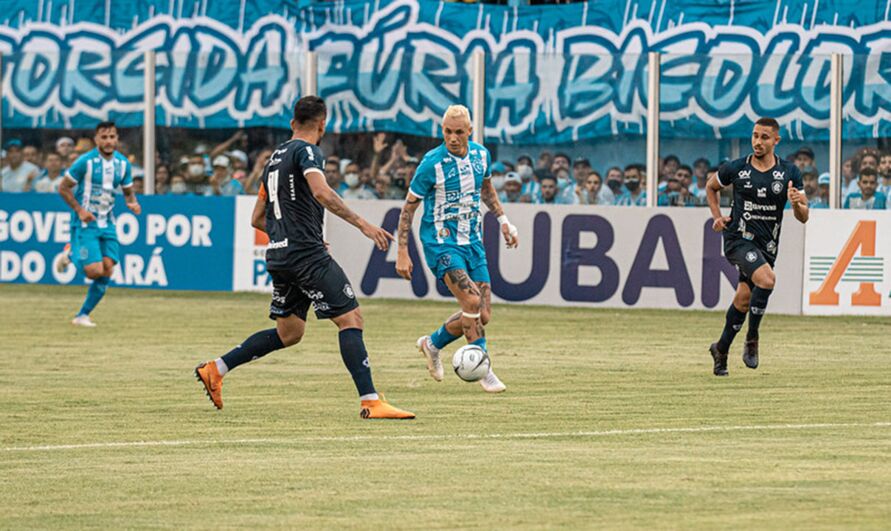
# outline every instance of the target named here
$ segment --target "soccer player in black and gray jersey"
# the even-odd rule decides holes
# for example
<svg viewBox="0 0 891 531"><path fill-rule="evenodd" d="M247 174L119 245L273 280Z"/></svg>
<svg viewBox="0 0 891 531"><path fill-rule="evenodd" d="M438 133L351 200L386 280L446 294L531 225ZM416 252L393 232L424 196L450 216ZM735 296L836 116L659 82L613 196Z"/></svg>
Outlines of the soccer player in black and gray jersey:
<svg viewBox="0 0 891 531"><path fill-rule="evenodd" d="M799 170L793 163L782 160L775 153L775 147L780 140L778 122L772 118L761 118L755 124L752 135L753 153L743 158L724 164L707 184L707 199L714 220L713 229L717 232L723 232L725 257L739 270L739 282L734 299L726 314L725 326L719 341L711 345L710 352L714 361L713 373L718 376L726 376L728 351L737 333L742 327L748 313L749 325L743 352L743 361L747 367L754 369L758 366L759 327L776 281L774 270L784 210L788 200L791 204L795 219L805 224L809 216L808 204L805 194L799 190L803 187ZM719 196L721 188L733 185L733 201L729 218L720 213Z"/></svg>
<svg viewBox="0 0 891 531"><path fill-rule="evenodd" d="M327 184L324 173L325 159L317 144L324 134L327 115L325 103L319 97L307 96L296 102L291 127L294 135L273 152L264 170L261 190L252 218L252 225L268 233L270 240L266 252L267 269L273 281L273 292L269 315L277 327L255 333L222 357L200 364L194 371L215 406L222 410L221 388L223 376L236 367L259 358L273 351L299 343L304 333L308 308L312 305L318 318L332 320L339 330L339 345L343 361L352 376L361 399L361 418L411 419L415 414L393 407L378 395L373 384L370 366L363 338L363 321L353 289L344 272L328 253L323 237L324 208L356 227L380 249L386 251L393 236L381 228L371 224L351 210Z"/></svg>

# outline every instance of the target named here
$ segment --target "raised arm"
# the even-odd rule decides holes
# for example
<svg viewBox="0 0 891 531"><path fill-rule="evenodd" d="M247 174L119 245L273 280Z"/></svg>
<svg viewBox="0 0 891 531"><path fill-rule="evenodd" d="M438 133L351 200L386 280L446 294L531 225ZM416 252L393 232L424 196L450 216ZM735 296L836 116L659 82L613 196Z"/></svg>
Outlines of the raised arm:
<svg viewBox="0 0 891 531"><path fill-rule="evenodd" d="M306 170L305 176L314 197L319 203L335 215L359 229L365 236L372 240L380 250L387 250L389 246L389 241L393 240L393 236L381 228L371 224L348 207L338 195L327 183L323 172L315 168Z"/></svg>

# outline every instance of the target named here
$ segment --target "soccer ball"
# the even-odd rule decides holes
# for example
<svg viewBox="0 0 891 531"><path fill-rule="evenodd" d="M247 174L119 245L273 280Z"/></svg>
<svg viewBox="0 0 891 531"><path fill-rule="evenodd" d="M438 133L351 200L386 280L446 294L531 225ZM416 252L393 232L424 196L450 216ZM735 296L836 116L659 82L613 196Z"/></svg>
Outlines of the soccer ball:
<svg viewBox="0 0 891 531"><path fill-rule="evenodd" d="M472 344L459 348L454 354L452 362L453 368L458 377L467 382L474 382L480 380L488 374L491 366L491 362L487 352L480 347Z"/></svg>

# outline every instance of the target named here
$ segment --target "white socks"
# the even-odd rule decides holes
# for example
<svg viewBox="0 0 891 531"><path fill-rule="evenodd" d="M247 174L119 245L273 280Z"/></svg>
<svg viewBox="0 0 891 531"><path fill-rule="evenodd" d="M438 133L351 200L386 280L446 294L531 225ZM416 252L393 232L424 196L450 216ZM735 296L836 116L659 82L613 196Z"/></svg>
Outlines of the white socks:
<svg viewBox="0 0 891 531"><path fill-rule="evenodd" d="M228 371L229 370L222 358L217 358L215 361L216 366L221 377L225 375Z"/></svg>
<svg viewBox="0 0 891 531"><path fill-rule="evenodd" d="M360 401L373 400L378 400L380 396L376 393L372 393L370 394L360 396Z"/></svg>

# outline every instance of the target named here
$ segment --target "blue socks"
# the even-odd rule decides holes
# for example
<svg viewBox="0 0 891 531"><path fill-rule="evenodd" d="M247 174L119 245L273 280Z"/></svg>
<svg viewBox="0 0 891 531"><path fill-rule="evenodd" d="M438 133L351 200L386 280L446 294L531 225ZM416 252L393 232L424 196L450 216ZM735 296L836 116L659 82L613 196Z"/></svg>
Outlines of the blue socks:
<svg viewBox="0 0 891 531"><path fill-rule="evenodd" d="M750 312L749 325L746 340L757 340L759 337L759 327L767 306L768 300L773 290L771 289L765 289L755 286L752 290L750 302Z"/></svg>
<svg viewBox="0 0 891 531"><path fill-rule="evenodd" d="M480 338L470 343L473 345L476 345L483 349L482 350L487 352L487 342L485 337L480 337Z"/></svg>
<svg viewBox="0 0 891 531"><path fill-rule="evenodd" d="M339 333L339 342L342 358L344 363L352 377L360 397L377 393L373 384L370 365L363 339L363 330L355 328L341 330Z"/></svg>
<svg viewBox="0 0 891 531"><path fill-rule="evenodd" d="M444 323L443 325L430 336L432 344L438 349L441 349L463 336L455 336L448 332Z"/></svg>
<svg viewBox="0 0 891 531"><path fill-rule="evenodd" d="M722 334L717 344L718 351L722 353L727 353L736 335L741 329L747 314L739 310L732 303L726 313L725 324Z"/></svg>
<svg viewBox="0 0 891 531"><path fill-rule="evenodd" d="M110 277L101 277L94 280L89 286L85 300L77 316L84 315L89 315L94 309L105 295L108 286L110 282Z"/></svg>
<svg viewBox="0 0 891 531"><path fill-rule="evenodd" d="M273 328L257 332L238 345L228 353L221 358L229 370L233 369L238 366L264 356L273 351L281 349L284 345L278 335L277 330Z"/></svg>

